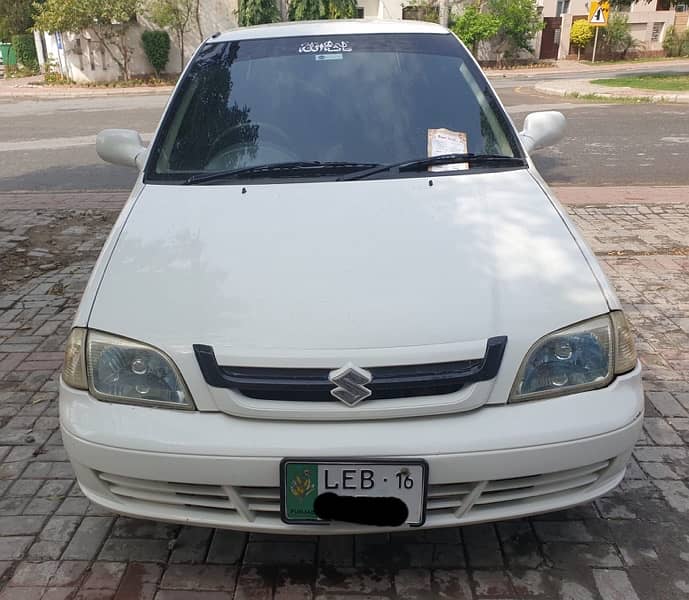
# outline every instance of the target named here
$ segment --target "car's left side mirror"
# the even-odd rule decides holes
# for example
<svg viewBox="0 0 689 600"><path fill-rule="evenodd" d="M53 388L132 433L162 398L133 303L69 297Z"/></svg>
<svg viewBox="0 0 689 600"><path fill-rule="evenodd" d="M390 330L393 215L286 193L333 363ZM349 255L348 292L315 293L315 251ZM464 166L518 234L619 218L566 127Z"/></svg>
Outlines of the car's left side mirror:
<svg viewBox="0 0 689 600"><path fill-rule="evenodd" d="M528 114L524 122L524 127L520 137L525 148L529 152L552 145L558 142L564 135L566 123L566 119L564 115L557 111L542 111Z"/></svg>
<svg viewBox="0 0 689 600"><path fill-rule="evenodd" d="M133 167L140 170L144 166L146 154L146 148L139 133L133 130L123 129L105 129L98 134L96 140L96 150L101 159L107 162L122 166Z"/></svg>

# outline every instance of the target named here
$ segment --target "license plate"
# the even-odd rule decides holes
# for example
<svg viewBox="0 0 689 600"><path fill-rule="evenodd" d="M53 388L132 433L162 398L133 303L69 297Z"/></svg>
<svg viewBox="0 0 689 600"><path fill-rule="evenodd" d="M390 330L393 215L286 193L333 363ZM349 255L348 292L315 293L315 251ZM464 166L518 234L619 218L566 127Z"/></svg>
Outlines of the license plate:
<svg viewBox="0 0 689 600"><path fill-rule="evenodd" d="M428 467L425 461L412 459L395 461L369 459L358 460L284 459L281 464L281 516L285 523L320 524L326 523L314 512L314 503L320 495L329 493L348 498L395 498L401 500L409 511L405 524L412 526L418 526L424 524Z"/></svg>

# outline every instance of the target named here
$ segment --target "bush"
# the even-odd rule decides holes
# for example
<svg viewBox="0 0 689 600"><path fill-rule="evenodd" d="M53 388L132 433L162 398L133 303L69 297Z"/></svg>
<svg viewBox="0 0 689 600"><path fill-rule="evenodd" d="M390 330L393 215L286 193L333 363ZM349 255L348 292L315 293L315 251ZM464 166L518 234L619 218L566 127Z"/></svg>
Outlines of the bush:
<svg viewBox="0 0 689 600"><path fill-rule="evenodd" d="M168 62L171 42L169 35L165 30L158 30L152 31L148 30L143 32L141 37L143 49L157 76L164 70Z"/></svg>
<svg viewBox="0 0 689 600"><path fill-rule="evenodd" d="M603 54L610 58L619 58L624 59L629 51L640 47L641 43L632 36L627 14L615 13L610 15L608 22L608 26L601 28L600 37L601 49Z"/></svg>
<svg viewBox="0 0 689 600"><path fill-rule="evenodd" d="M464 11L454 22L451 27L453 31L461 41L471 49L472 53L476 56L479 42L486 40L496 35L500 26L498 19L492 14L488 12L481 12L480 5L477 2L466 7Z"/></svg>
<svg viewBox="0 0 689 600"><path fill-rule="evenodd" d="M21 34L12 36L11 41L16 53L18 63L22 65L27 69L34 72L38 71L39 65L36 50L34 38L32 34Z"/></svg>
<svg viewBox="0 0 689 600"><path fill-rule="evenodd" d="M678 31L673 25L668 30L663 41L663 48L669 57L689 56L689 29L683 32Z"/></svg>

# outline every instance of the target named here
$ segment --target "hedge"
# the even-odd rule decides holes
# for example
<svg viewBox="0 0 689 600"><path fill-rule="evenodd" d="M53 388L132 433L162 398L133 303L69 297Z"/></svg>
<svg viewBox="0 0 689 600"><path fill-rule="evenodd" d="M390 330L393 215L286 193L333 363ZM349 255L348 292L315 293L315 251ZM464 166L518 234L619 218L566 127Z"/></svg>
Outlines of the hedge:
<svg viewBox="0 0 689 600"><path fill-rule="evenodd" d="M34 38L32 34L20 34L12 36L11 41L16 53L18 63L33 71L37 71L39 66L36 50Z"/></svg>
<svg viewBox="0 0 689 600"><path fill-rule="evenodd" d="M168 33L163 30L155 30L151 31L147 30L142 33L142 44L147 57L157 76L164 70L168 61L170 49L170 38Z"/></svg>

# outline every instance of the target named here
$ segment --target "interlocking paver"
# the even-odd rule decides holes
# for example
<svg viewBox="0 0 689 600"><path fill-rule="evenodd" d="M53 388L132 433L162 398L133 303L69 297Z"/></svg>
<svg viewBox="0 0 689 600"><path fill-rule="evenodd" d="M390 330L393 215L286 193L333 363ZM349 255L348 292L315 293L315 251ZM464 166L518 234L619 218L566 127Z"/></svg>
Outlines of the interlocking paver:
<svg viewBox="0 0 689 600"><path fill-rule="evenodd" d="M444 570L440 569L432 571L432 588L437 597L445 600L471 600L473 597L468 573L463 570Z"/></svg>
<svg viewBox="0 0 689 600"><path fill-rule="evenodd" d="M160 587L164 589L199 590L214 590L221 591L233 588L237 574L237 568L232 566L214 565L193 565L179 564L169 566L163 575Z"/></svg>
<svg viewBox="0 0 689 600"><path fill-rule="evenodd" d="M507 598L514 597L516 593L506 572L497 570L477 570L472 573L472 578L477 598Z"/></svg>
<svg viewBox="0 0 689 600"><path fill-rule="evenodd" d="M115 596L115 600L151 600L155 596L161 576L162 568L158 565L147 563L130 563L127 568L118 588Z"/></svg>
<svg viewBox="0 0 689 600"><path fill-rule="evenodd" d="M468 560L468 564L473 568L502 568L504 565L504 559L502 554L495 527L493 524L484 524L465 527L462 532Z"/></svg>
<svg viewBox="0 0 689 600"><path fill-rule="evenodd" d="M111 517L85 517L72 538L62 557L63 559L82 560L91 560L95 558L103 543L112 524L113 520Z"/></svg>
<svg viewBox="0 0 689 600"><path fill-rule="evenodd" d="M432 598L431 581L431 572L427 569L402 569L395 574L394 579L394 588L398 598L407 600L412 600L422 598Z"/></svg>
<svg viewBox="0 0 689 600"><path fill-rule="evenodd" d="M637 595L632 586L626 573L621 570L602 570L596 569L594 572L594 577L596 581L599 592L603 600L639 600Z"/></svg>
<svg viewBox="0 0 689 600"><path fill-rule="evenodd" d="M570 205L568 212L586 236L616 288L636 334L644 371L647 405L645 429L622 485L594 503L549 515L463 528L366 536L283 538L118 518L91 503L81 494L61 443L58 427L56 380L62 360L62 348L83 286L125 194L0 194L0 542L0 598L152 600L270 598L452 598L533 598L545 600L686 599L689 594L689 577L684 576L689 559L689 363L689 204Z"/></svg>
<svg viewBox="0 0 689 600"><path fill-rule="evenodd" d="M82 589L109 589L116 590L123 576L127 566L126 562L121 562L100 561L94 563L87 575L82 585Z"/></svg>
<svg viewBox="0 0 689 600"><path fill-rule="evenodd" d="M128 561L126 560L159 562L163 562L167 560L169 552L168 541L159 539L123 538L116 538L112 537L107 539L99 555L100 560Z"/></svg>
<svg viewBox="0 0 689 600"><path fill-rule="evenodd" d="M31 544L34 538L31 536L0 536L0 561L13 560L17 560L23 557L25 552Z"/></svg>
<svg viewBox="0 0 689 600"><path fill-rule="evenodd" d="M170 558L170 562L175 563L198 563L204 561L209 551L210 542L214 532L213 529L197 527L184 527L174 541L174 547ZM243 548L243 538L238 548ZM216 562L230 562L222 559ZM237 554L237 559L239 558L239 554Z"/></svg>
<svg viewBox="0 0 689 600"><path fill-rule="evenodd" d="M89 566L89 561L62 561L49 582L51 586L57 586L61 587L68 586L73 586L79 583L82 579Z"/></svg>

